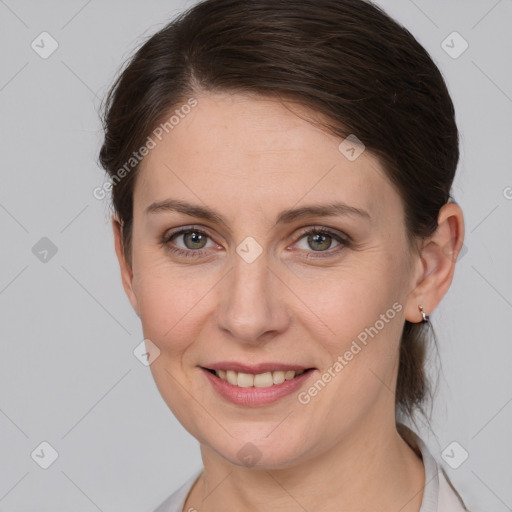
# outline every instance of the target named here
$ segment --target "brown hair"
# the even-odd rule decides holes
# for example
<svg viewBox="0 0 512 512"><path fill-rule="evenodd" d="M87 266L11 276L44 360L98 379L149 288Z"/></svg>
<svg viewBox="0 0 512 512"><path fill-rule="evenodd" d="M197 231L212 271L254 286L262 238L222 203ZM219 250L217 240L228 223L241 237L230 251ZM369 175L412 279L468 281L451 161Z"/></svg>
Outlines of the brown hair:
<svg viewBox="0 0 512 512"><path fill-rule="evenodd" d="M376 6L363 0L205 0L189 9L147 40L134 54L109 91L104 105L103 122L105 137L99 157L102 166L116 182L113 187L113 206L123 226L123 242L127 259L131 263L131 230L133 210L133 194L138 164L119 181L119 170L144 143L150 133L178 106L203 92L251 93L296 102L319 114L325 130L342 137L354 134L380 159L388 177L401 196L404 206L407 236L411 243L429 236L437 227L439 209L451 200L450 191L459 157L458 135L453 104L442 75L426 51L409 32ZM406 322L402 334L396 400L397 419L402 413L412 419L416 408L426 417L423 405L431 390L424 368L429 324Z"/></svg>

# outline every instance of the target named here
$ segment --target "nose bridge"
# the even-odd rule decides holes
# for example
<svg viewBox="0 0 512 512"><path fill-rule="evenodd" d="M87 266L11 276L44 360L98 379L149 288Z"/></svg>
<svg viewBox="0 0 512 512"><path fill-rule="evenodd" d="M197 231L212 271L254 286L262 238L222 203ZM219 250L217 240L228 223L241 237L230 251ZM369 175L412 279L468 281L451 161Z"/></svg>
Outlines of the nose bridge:
<svg viewBox="0 0 512 512"><path fill-rule="evenodd" d="M286 308L279 287L283 285L273 274L268 265L268 260L262 248L258 249L253 240L244 240L237 248L237 253L233 255L233 268L224 282L217 315L219 328L230 332L233 337L241 342L256 342L266 333L272 331L282 331L286 326L288 319Z"/></svg>

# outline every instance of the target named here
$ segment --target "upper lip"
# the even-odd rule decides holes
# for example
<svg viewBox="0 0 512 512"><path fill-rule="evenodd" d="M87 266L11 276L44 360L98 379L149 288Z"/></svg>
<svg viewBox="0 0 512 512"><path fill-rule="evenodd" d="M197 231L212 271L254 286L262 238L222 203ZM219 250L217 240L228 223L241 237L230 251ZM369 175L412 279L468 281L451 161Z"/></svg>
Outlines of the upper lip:
<svg viewBox="0 0 512 512"><path fill-rule="evenodd" d="M256 364L250 364L252 365L231 361L226 361L224 362L220 362L208 364L203 368L214 370L232 370L237 372L253 374L258 374L276 371L286 371L293 370L300 371L309 369L313 367L303 365L268 362Z"/></svg>

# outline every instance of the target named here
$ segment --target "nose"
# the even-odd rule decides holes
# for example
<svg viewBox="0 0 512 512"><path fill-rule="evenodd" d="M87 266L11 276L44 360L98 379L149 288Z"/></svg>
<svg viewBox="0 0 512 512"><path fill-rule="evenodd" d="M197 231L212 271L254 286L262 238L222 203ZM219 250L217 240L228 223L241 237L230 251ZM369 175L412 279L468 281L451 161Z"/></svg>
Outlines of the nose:
<svg viewBox="0 0 512 512"><path fill-rule="evenodd" d="M228 334L240 343L251 344L259 344L269 341L286 330L290 323L290 311L288 302L290 298L290 292L286 293L286 286L276 272L269 267L265 253L262 253L256 260L249 263L237 254L234 255L234 266L222 282L219 303L217 310L217 322L219 329Z"/></svg>

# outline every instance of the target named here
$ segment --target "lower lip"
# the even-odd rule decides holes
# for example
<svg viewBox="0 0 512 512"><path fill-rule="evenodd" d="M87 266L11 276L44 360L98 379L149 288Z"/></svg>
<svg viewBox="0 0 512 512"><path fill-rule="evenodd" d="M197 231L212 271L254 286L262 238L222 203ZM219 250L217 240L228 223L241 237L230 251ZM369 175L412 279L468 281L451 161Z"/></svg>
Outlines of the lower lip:
<svg viewBox="0 0 512 512"><path fill-rule="evenodd" d="M298 376L279 384L264 388L258 387L241 387L235 386L223 380L204 368L201 369L211 384L214 390L227 400L237 405L253 407L270 404L280 399L297 391L310 376L315 371L311 369Z"/></svg>

